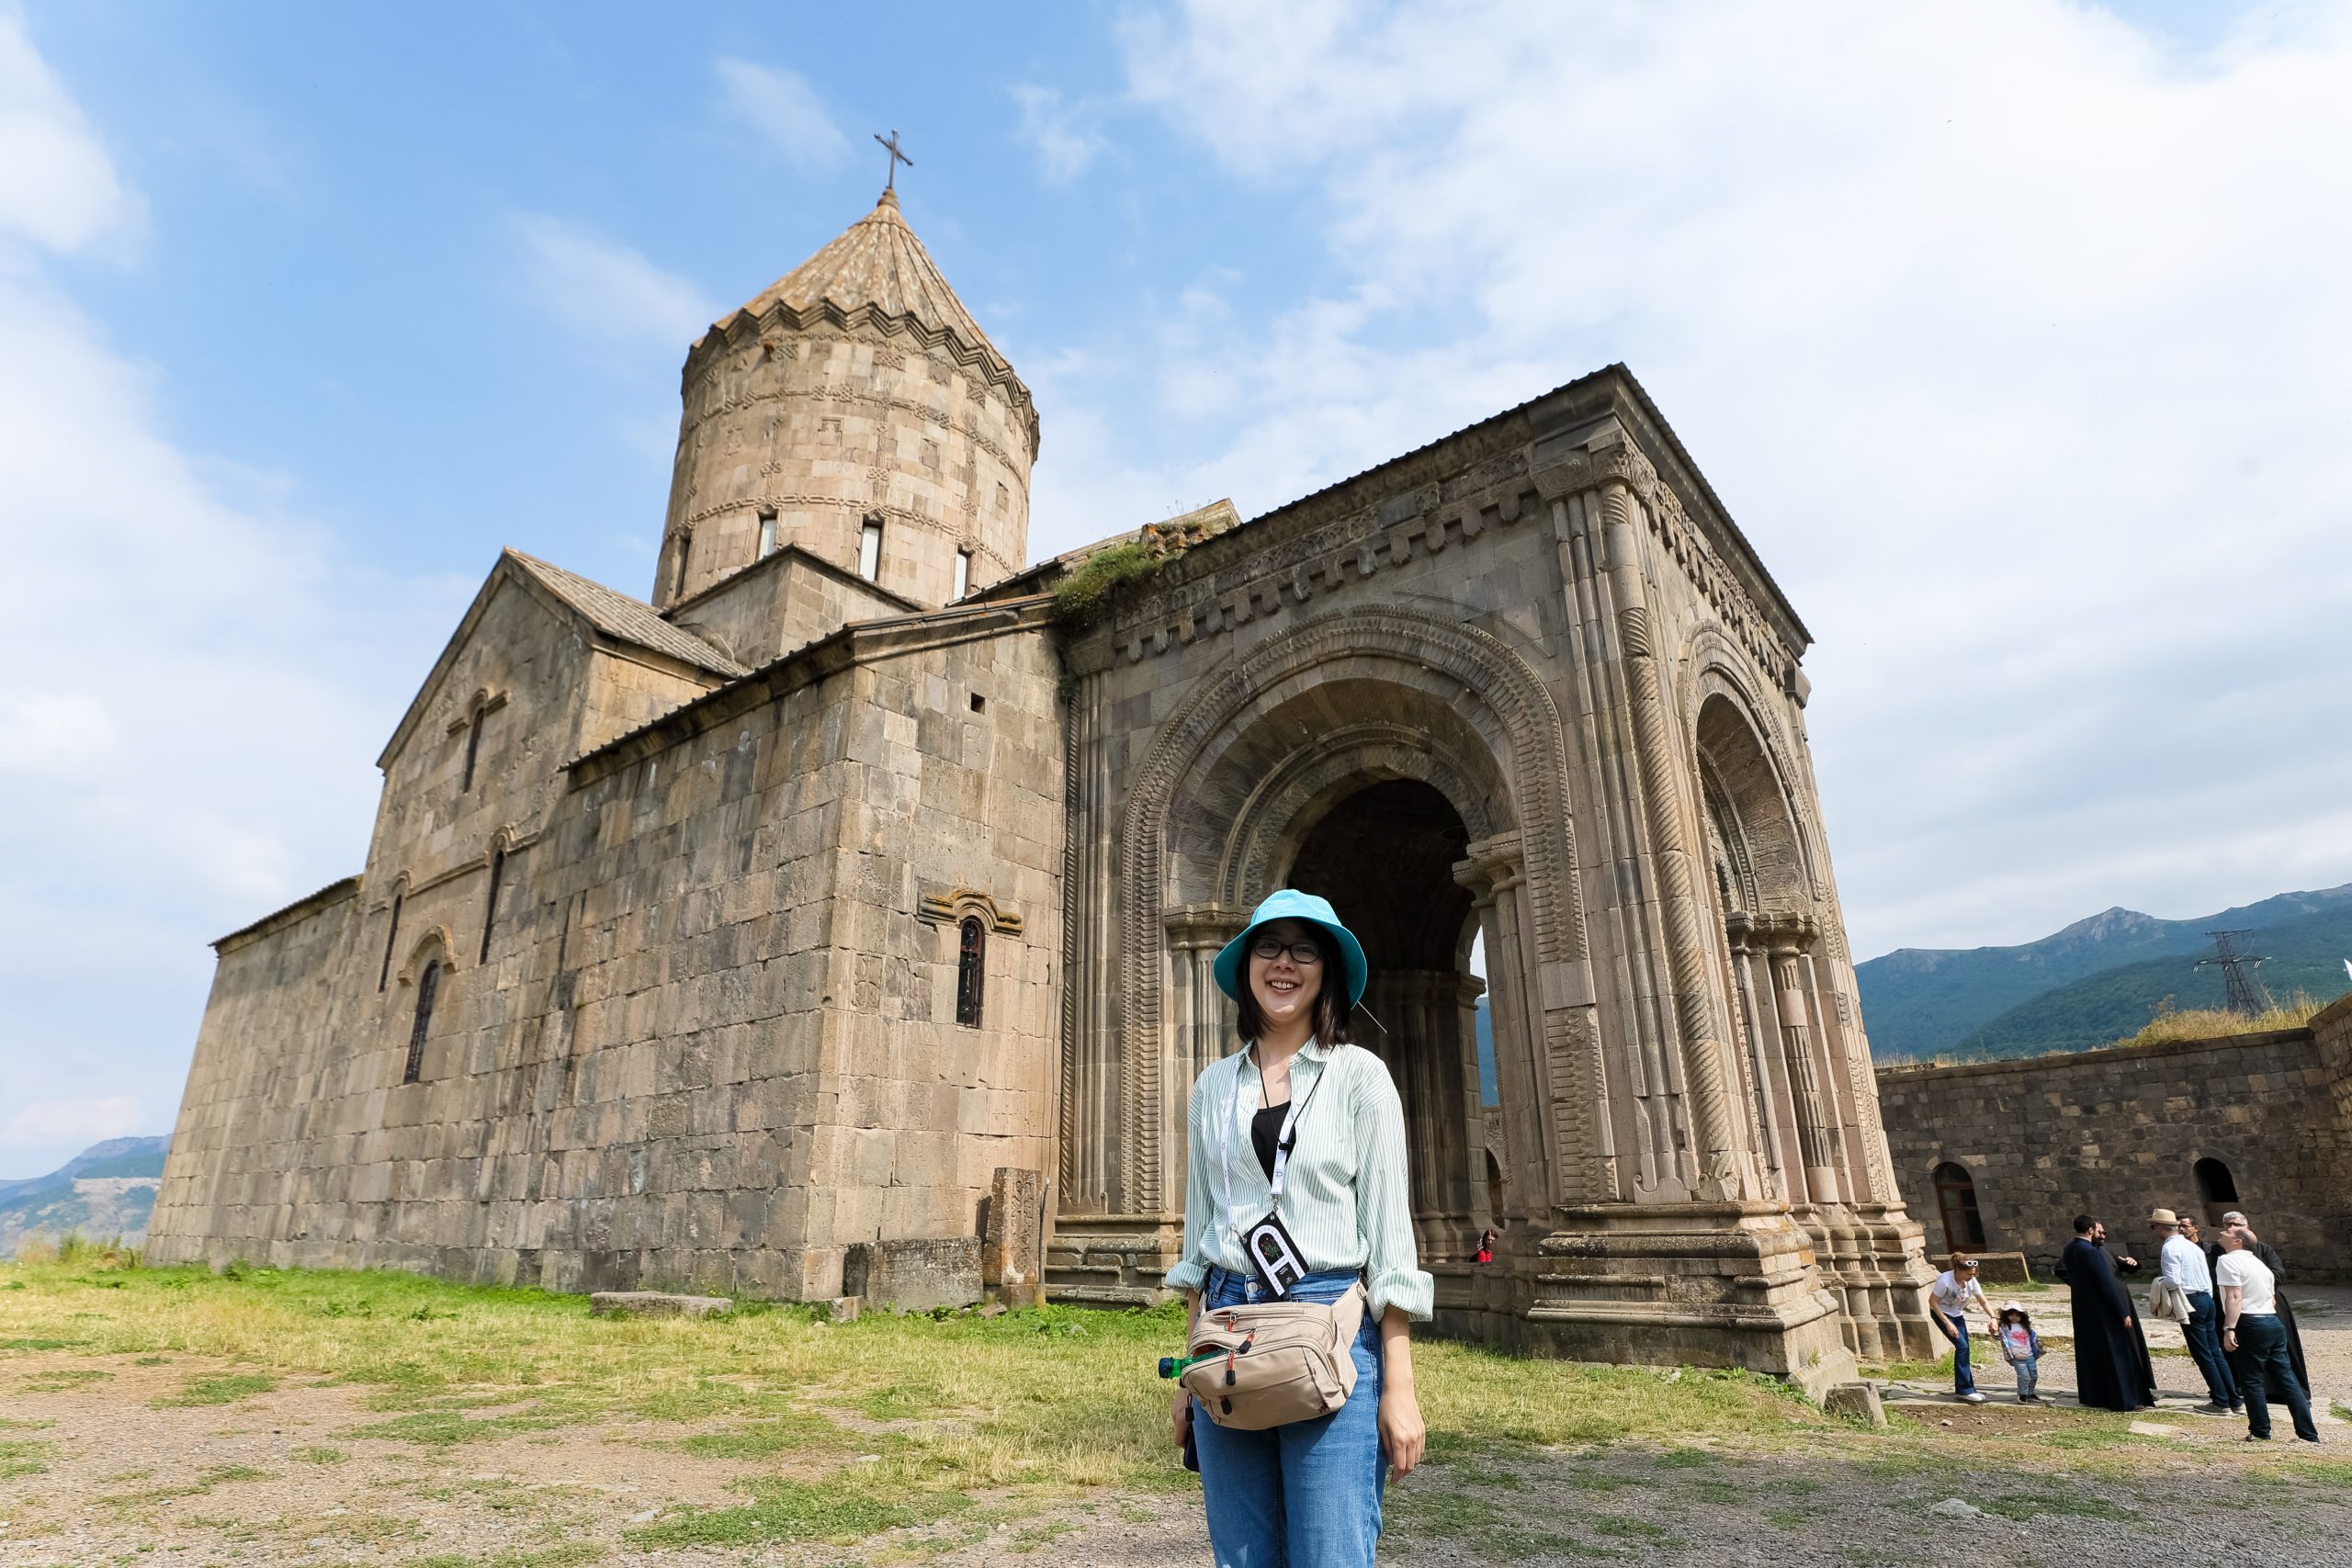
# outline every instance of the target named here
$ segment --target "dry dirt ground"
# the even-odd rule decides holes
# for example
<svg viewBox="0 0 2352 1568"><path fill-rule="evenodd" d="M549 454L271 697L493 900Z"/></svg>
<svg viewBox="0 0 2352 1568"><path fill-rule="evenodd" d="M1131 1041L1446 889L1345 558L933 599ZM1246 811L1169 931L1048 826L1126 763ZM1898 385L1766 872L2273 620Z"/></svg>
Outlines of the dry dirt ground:
<svg viewBox="0 0 2352 1568"><path fill-rule="evenodd" d="M1209 1562L1196 1492L1172 1463L1164 1487L976 1497L955 1512L842 1542L654 1544L630 1537L674 1509L739 1506L796 1475L790 1451L731 1455L718 1431L700 1445L677 1423L602 1419L459 1444L435 1443L415 1416L388 1420L361 1387L290 1378L256 1392L237 1365L186 1356L103 1356L18 1347L0 1365L0 1566L254 1563L421 1568L565 1568L576 1564L1102 1563L1154 1568ZM1792 1428L1789 1439L1536 1447L1483 1441L1478 1432L1441 1433L1433 1462L1392 1490L1383 1560L1398 1563L1638 1562L1646 1564L1910 1564L1935 1558L2068 1568L2207 1559L2225 1522L2238 1560L2292 1568L2352 1562L2352 1426L2330 1425L2325 1446L2244 1444L2235 1423L2164 1412L2146 1436L2073 1407L1961 1406L1930 1396L1897 1404L1893 1430ZM2307 1340L2332 1403L2352 1399L2352 1291L2301 1290ZM854 1516L855 1461L798 1472ZM2194 1390L2194 1369L2172 1355L2157 1361L2169 1388ZM2035 1310L2064 1325L2063 1292L2038 1293ZM890 1425L842 1410L831 1418L885 1437ZM2072 1384L2064 1363L2049 1366L2049 1383Z"/></svg>

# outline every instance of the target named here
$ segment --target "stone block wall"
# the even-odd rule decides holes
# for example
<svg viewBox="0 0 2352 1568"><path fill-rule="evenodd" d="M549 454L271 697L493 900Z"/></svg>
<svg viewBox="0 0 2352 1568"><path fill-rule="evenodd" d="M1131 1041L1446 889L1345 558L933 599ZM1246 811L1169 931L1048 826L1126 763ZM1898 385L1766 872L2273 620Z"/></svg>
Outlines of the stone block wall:
<svg viewBox="0 0 2352 1568"><path fill-rule="evenodd" d="M402 1268L576 1290L666 1284L794 1297L835 1297L852 1243L974 1237L995 1168L1049 1165L1061 799L1054 656L1042 623L1012 626L998 610L870 647L832 646L822 668L789 668L681 713L570 770L542 833L512 861L486 959L478 920L455 930L416 1083L402 1083L414 990L377 987L381 926L356 919L349 892L274 918L252 937L225 943L153 1242L159 1260L241 1257L288 1265ZM959 922L975 909L989 920L982 1025L955 1021ZM444 921L429 899L414 919Z"/></svg>
<svg viewBox="0 0 2352 1568"><path fill-rule="evenodd" d="M2126 1245L2146 1236L2145 1213L2156 1206L2203 1213L2197 1162L2216 1159L2228 1168L2240 1208L2298 1272L2352 1272L2352 1119L2346 1111L2346 1056L2352 1056L2352 998L2346 998L2301 1030L1951 1066L1890 1066L1878 1070L1879 1098L1899 1179L1927 1227L1931 1252L1947 1247L1931 1173L1947 1161L1963 1168L1972 1180L1989 1249L2024 1252L2037 1269L2048 1269L2069 1238L2075 1213L2093 1213Z"/></svg>

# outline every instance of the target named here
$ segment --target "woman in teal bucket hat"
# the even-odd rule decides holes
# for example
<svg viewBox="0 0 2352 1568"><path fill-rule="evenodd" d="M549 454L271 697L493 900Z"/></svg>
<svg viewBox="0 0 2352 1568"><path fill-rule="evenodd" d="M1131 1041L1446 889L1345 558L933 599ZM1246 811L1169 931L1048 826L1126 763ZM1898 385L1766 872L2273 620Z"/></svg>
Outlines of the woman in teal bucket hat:
<svg viewBox="0 0 2352 1568"><path fill-rule="evenodd" d="M1420 1460L1426 1438L1414 1391L1408 1324L1430 1319L1434 1285L1419 1265L1411 1223L1401 1102L1384 1063L1350 1043L1350 1023L1369 979L1364 951L1324 897L1285 888L1258 905L1247 928L1218 953L1213 973L1237 1008L1238 1049L1204 1070L1194 1084L1188 1114L1189 1162L1182 1256L1165 1281L1186 1295L1188 1324L1204 1310L1270 1299L1241 1245L1241 1233L1276 1212L1308 1272L1285 1292L1285 1300L1334 1302L1361 1281L1370 1304L1352 1350L1358 1379L1348 1403L1331 1415L1254 1431L1217 1427L1180 1390L1170 1410L1177 1440L1195 1442L1213 1552L1219 1568L1373 1568L1386 1476L1407 1474Z"/></svg>

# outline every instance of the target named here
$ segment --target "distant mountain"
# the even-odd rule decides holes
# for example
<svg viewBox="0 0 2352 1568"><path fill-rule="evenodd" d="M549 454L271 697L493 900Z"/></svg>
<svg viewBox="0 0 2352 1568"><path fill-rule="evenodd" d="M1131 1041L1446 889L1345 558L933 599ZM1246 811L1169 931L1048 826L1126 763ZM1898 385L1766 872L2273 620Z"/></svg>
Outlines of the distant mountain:
<svg viewBox="0 0 2352 1568"><path fill-rule="evenodd" d="M2073 924L2038 942L2012 946L1954 950L1901 949L1856 966L1864 1020L1877 1060L1916 1060L1948 1052L1982 1027L2031 999L2100 972L2146 960L2209 953L2211 929L2263 929L2324 911L2352 909L2352 883L2331 889L2285 894L2198 919L2165 920L2118 907ZM2144 1013L2122 1032L2128 1034L2146 1021Z"/></svg>
<svg viewBox="0 0 2352 1568"><path fill-rule="evenodd" d="M24 1239L38 1235L55 1236L76 1231L96 1240L119 1236L133 1246L142 1245L170 1142L169 1136L112 1139L95 1145L47 1176L0 1183L0 1257L12 1257Z"/></svg>
<svg viewBox="0 0 2352 1568"><path fill-rule="evenodd" d="M2134 1033L2168 997L2177 1010L2225 1007L2225 985L2217 967L2195 968L2196 953L2119 964L2054 988L1999 1014L1943 1053L1953 1059L1995 1059L2050 1051L2096 1049ZM2299 990L2323 1000L2346 989L2346 958L2352 957L2352 906L2341 906L2257 928L2249 949L2266 959L2256 972L2276 1001L2289 1002Z"/></svg>

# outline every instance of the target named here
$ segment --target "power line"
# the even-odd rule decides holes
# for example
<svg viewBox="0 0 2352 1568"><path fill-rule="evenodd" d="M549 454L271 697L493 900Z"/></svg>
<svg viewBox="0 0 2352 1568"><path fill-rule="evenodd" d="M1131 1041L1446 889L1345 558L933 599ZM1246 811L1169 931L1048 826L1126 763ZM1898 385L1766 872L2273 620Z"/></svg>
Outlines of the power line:
<svg viewBox="0 0 2352 1568"><path fill-rule="evenodd" d="M2252 934L2249 930L2207 931L2216 943L2216 956L2199 961L2195 967L2219 966L2223 974L2228 1010L2250 1016L2272 1010L2275 1005L2256 970L2265 957L2242 952L2233 947L2233 939Z"/></svg>

